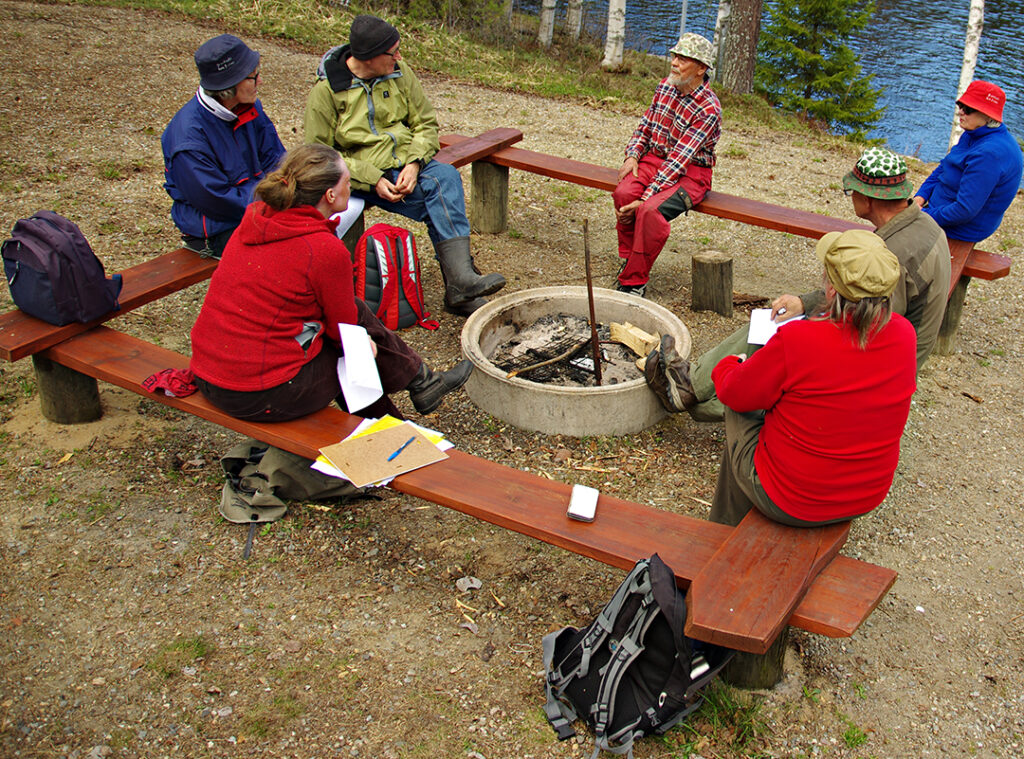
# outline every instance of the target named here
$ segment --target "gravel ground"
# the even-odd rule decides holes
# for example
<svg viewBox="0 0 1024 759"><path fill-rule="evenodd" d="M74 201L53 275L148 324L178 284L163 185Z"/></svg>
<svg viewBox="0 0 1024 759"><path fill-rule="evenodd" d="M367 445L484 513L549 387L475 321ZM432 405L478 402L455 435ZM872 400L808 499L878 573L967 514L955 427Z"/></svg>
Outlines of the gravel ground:
<svg viewBox="0 0 1024 759"><path fill-rule="evenodd" d="M236 435L105 385L103 420L64 428L40 418L30 361L0 367L0 630L0 754L27 757L581 757L587 742L557 743L541 716L540 637L555 626L586 623L615 586L622 573L395 492L345 506L294 504L287 518L259 532L251 561L241 561L244 530L221 521L215 509L220 483L218 460ZM892 493L880 509L856 522L844 553L899 570L896 586L862 629L846 641L793 633L783 683L768 692L715 691L716 706L662 739L643 741L636 756L1010 757L1024 755L1024 711L1021 478L1022 274L1018 265L1007 279L971 284L957 351L931 360L921 373ZM162 181L159 132L196 86L191 52L216 31L166 16L103 8L0 2L7 43L0 48L0 228L43 207L76 219L111 272L176 246ZM460 393L428 420L464 449L519 468L701 517L714 487L722 430L675 418L631 437L578 439L521 432L485 415ZM582 281L582 226L589 219L597 278L609 284L616 269L610 202L604 193L513 172L509 232L473 239L480 267L505 272L510 289ZM700 352L744 320L689 311L690 255L710 247L734 254L736 290L764 297L809 289L819 277L809 241L694 214L678 224L655 270L649 297L682 315ZM522 129L526 148L615 166L637 116L426 78L445 132L473 134L498 125ZM852 219L838 183L857 153L834 140L731 125L727 114L715 187L725 191ZM263 101L288 146L301 140L301 113L317 56L258 40L263 57ZM205 290L200 285L124 316L116 326L181 352ZM442 313L439 332L412 331L405 336L436 365L457 359L460 321ZM987 249L1018 255L1024 239L1024 215L1018 200ZM427 302L440 309L440 275L425 256ZM454 582L467 574L481 579L483 588L463 596ZM912 161L918 183L928 169Z"/></svg>

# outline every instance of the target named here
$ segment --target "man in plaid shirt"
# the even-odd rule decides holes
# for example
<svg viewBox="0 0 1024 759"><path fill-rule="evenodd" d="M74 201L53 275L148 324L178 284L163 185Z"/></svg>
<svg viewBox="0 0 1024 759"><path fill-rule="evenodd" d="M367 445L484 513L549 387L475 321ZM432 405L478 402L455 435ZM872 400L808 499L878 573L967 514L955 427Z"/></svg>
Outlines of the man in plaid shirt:
<svg viewBox="0 0 1024 759"><path fill-rule="evenodd" d="M617 290L643 297L651 268L666 242L670 231L669 222L701 201L711 187L712 169L716 161L714 149L720 135L721 105L708 83L708 72L713 62L712 44L700 35L686 32L672 50L671 73L657 88L651 105L645 113L625 149L626 158L618 174L619 183L613 193L617 224L619 254L625 261L618 277Z"/></svg>

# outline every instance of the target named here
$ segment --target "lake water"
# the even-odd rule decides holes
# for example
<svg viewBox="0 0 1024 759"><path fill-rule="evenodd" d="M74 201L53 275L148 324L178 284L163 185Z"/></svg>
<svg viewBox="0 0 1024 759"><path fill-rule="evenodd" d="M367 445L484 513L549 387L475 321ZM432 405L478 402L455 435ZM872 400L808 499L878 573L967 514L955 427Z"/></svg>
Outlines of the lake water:
<svg viewBox="0 0 1024 759"><path fill-rule="evenodd" d="M876 0L876 10L870 25L849 43L858 54L865 73L875 74L874 84L885 89L881 102L886 108L882 122L869 136L885 138L890 149L928 161L937 161L946 153L953 117L954 100L957 94L969 6L968 0L951 3L938 0ZM985 5L984 28L975 78L989 80L999 85L1008 94L1003 120L1018 139L1024 136L1024 0L989 0ZM627 0L626 45L631 48L664 56L674 44L679 32L681 3L674 0ZM718 0L688 0L687 30L713 37ZM607 15L607 0L586 0L586 27L602 37ZM532 0L521 5L521 10L535 12L540 4ZM564 3L559 2L559 12L564 15Z"/></svg>

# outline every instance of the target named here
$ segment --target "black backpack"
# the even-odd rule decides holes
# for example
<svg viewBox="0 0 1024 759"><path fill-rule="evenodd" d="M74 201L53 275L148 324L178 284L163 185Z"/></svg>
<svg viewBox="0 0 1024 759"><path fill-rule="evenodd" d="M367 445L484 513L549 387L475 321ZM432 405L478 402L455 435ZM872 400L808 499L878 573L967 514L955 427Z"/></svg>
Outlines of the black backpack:
<svg viewBox="0 0 1024 759"><path fill-rule="evenodd" d="M88 322L119 308L118 299L122 286L121 275L106 278L104 268L77 225L58 214L48 211L39 211L30 218L20 220L14 225L11 238L4 242L1 250L5 274L14 303L23 311L48 323L60 326L73 322Z"/></svg>
<svg viewBox="0 0 1024 759"><path fill-rule="evenodd" d="M597 619L584 629L567 627L543 637L546 700L545 714L561 741L576 735L571 723L579 717L591 725L596 737L593 759L603 750L632 757L632 742L645 735L665 732L701 705L703 690L731 658L733 651L685 637L683 630L687 610L683 593L677 588L673 571L656 554L637 563Z"/></svg>

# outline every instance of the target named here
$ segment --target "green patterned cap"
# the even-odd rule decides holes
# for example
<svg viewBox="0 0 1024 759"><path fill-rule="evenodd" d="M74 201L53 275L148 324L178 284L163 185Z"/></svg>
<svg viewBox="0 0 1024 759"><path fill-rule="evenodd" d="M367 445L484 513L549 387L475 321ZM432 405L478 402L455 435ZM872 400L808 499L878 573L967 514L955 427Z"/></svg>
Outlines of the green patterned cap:
<svg viewBox="0 0 1024 759"><path fill-rule="evenodd" d="M852 171L843 178L844 190L852 190L869 197L885 200L903 200L912 196L913 185L907 177L907 167L903 158L889 150L877 147L871 147L864 151Z"/></svg>
<svg viewBox="0 0 1024 759"><path fill-rule="evenodd" d="M674 47L669 51L671 53L696 60L709 68L713 68L713 48L712 43L702 36L695 33L685 33L679 39Z"/></svg>

